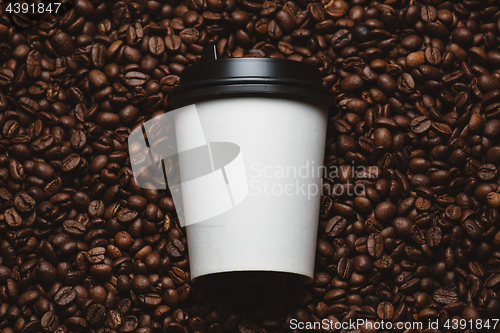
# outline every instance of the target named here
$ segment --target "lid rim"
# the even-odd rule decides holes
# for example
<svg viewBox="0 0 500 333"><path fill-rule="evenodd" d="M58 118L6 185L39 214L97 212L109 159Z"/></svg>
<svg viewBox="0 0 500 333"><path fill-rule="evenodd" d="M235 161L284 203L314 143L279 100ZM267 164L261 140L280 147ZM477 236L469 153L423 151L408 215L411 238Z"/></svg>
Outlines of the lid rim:
<svg viewBox="0 0 500 333"><path fill-rule="evenodd" d="M323 85L322 75L319 69L309 64L287 59L243 57L245 58L231 58L206 60L188 67L180 74L180 83L168 94L167 103L175 107L183 103L181 99L192 100L192 96L196 95L199 99L203 97L243 94L259 94L268 95L272 93L291 96L298 94L303 98L313 98L320 99L330 106L334 103L335 93Z"/></svg>
<svg viewBox="0 0 500 333"><path fill-rule="evenodd" d="M333 99L333 91L332 91L320 84L296 79L269 78L255 77L246 77L244 78L212 79L189 83L175 87L169 94L169 96L174 95L192 89L199 89L205 87L227 86L238 85L268 85L291 86L315 91L319 90L328 95L331 94Z"/></svg>
<svg viewBox="0 0 500 333"><path fill-rule="evenodd" d="M240 58L228 58L204 61L188 67L181 72L181 84L185 84L197 81L206 74L217 74L216 77L224 78L239 77L270 77L294 78L306 81L315 81L319 83L322 81L322 75L318 68L306 63L288 59L249 57L244 57ZM190 74L196 74L197 78L193 78ZM291 71L282 71L285 69ZM280 75L276 75L278 71Z"/></svg>
<svg viewBox="0 0 500 333"><path fill-rule="evenodd" d="M245 96L280 97L295 99L307 100L315 102L322 102L329 107L333 105L334 98L333 94L330 94L328 89L321 90L317 89L315 90L307 88L274 84L234 84L230 85L208 86L203 86L196 89L188 89L180 91L172 97L168 96L168 109L170 110L205 100L217 99L227 97Z"/></svg>

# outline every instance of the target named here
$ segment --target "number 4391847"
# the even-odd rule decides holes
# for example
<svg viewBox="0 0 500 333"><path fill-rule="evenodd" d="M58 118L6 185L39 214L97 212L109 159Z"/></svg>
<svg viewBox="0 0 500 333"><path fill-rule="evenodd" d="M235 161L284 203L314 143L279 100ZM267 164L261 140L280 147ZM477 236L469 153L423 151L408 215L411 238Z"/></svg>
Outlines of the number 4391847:
<svg viewBox="0 0 500 333"><path fill-rule="evenodd" d="M32 4L24 3L15 3L9 2L5 10L9 13L13 13L18 14L18 13L31 14L56 13L57 14L60 8L61 3L30 3Z"/></svg>
<svg viewBox="0 0 500 333"><path fill-rule="evenodd" d="M488 319L484 320L480 319L474 320L470 319L470 320L463 319L457 320L459 319L450 319L452 320L447 320L443 326L447 329L471 329L475 330L488 329L496 329L497 325L500 320L498 319Z"/></svg>

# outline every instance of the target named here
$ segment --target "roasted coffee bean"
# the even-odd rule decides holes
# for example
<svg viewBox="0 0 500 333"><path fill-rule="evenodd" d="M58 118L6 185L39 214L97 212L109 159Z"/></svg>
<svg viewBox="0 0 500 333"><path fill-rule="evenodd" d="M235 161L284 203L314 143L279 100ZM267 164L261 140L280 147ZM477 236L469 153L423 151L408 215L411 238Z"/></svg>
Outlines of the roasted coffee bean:
<svg viewBox="0 0 500 333"><path fill-rule="evenodd" d="M337 269L338 274L341 279L348 279L351 277L353 270L352 261L345 257L341 258L338 264Z"/></svg>
<svg viewBox="0 0 500 333"><path fill-rule="evenodd" d="M105 260L105 256L106 250L104 247L94 247L88 251L88 260L90 264L97 264L102 262Z"/></svg>
<svg viewBox="0 0 500 333"><path fill-rule="evenodd" d="M120 329L120 332L125 332L123 333L131 332L135 331L138 325L138 320L136 316L130 315L123 318L123 324Z"/></svg>
<svg viewBox="0 0 500 333"><path fill-rule="evenodd" d="M104 203L100 200L94 200L90 202L88 208L88 212L91 217L99 217L103 216L105 211L105 207Z"/></svg>
<svg viewBox="0 0 500 333"><path fill-rule="evenodd" d="M393 318L394 314L394 309L393 305L389 302L381 302L377 307L377 316L382 320L390 320Z"/></svg>
<svg viewBox="0 0 500 333"><path fill-rule="evenodd" d="M435 226L428 229L426 235L426 243L429 247L434 248L439 246L441 242L442 236L442 232L440 228L436 226Z"/></svg>
<svg viewBox="0 0 500 333"><path fill-rule="evenodd" d="M340 29L332 36L331 43L334 48L342 48L346 46L350 43L352 39L352 35L350 31L346 29Z"/></svg>
<svg viewBox="0 0 500 333"><path fill-rule="evenodd" d="M375 261L374 262L374 267L383 272L391 271L393 269L394 265L394 261L390 256L384 255L381 258Z"/></svg>
<svg viewBox="0 0 500 333"><path fill-rule="evenodd" d="M18 193L14 198L14 204L16 208L16 210L22 213L27 213L32 212L35 208L35 200L29 195L25 193Z"/></svg>
<svg viewBox="0 0 500 333"><path fill-rule="evenodd" d="M73 171L79 166L81 162L81 157L77 154L75 153L68 156L63 160L62 161L61 166L61 170L64 172L69 172Z"/></svg>
<svg viewBox="0 0 500 333"><path fill-rule="evenodd" d="M12 82L14 78L14 73L10 70L6 68L2 68L1 70L0 68L0 85L3 86L10 85Z"/></svg>
<svg viewBox="0 0 500 333"><path fill-rule="evenodd" d="M94 326L94 327L102 325L102 324L106 318L106 310L104 306L100 304L93 304L93 305L89 307L86 314L85 319L90 326Z"/></svg>
<svg viewBox="0 0 500 333"><path fill-rule="evenodd" d="M431 126L431 122L427 117L423 116L418 116L420 117L415 117L411 122L411 127L413 132L419 134L426 132Z"/></svg>
<svg viewBox="0 0 500 333"><path fill-rule="evenodd" d="M437 289L434 293L433 297L435 301L441 304L449 304L457 301L458 299L457 293L455 291L451 290L441 289Z"/></svg>
<svg viewBox="0 0 500 333"><path fill-rule="evenodd" d="M348 76L342 80L340 86L342 90L351 93L356 91L363 87L364 83L363 79L357 74L353 74Z"/></svg>
<svg viewBox="0 0 500 333"><path fill-rule="evenodd" d="M19 296L18 300L17 301L18 306L25 306L36 301L39 297L40 295L38 291L32 290L33 291L28 291Z"/></svg>
<svg viewBox="0 0 500 333"><path fill-rule="evenodd" d="M382 256L383 252L383 238L377 233L372 233L368 238L367 243L367 247L369 255L374 258L379 258Z"/></svg>
<svg viewBox="0 0 500 333"><path fill-rule="evenodd" d="M347 225L347 222L345 218L341 216L337 215L331 219L330 220L327 225L325 231L328 235L329 236L334 237L338 237L345 229Z"/></svg>
<svg viewBox="0 0 500 333"><path fill-rule="evenodd" d="M182 43L181 38L175 35L167 35L165 38L165 46L168 52L169 51L171 53L177 53L179 50L181 46Z"/></svg>
<svg viewBox="0 0 500 333"><path fill-rule="evenodd" d="M33 50L28 54L26 62L26 69L28 76L32 77L33 78L37 78L40 76L42 68L41 65L41 54L37 50Z"/></svg>
<svg viewBox="0 0 500 333"><path fill-rule="evenodd" d="M145 294L143 295L139 295L138 297L140 304L146 307L146 308L153 309L157 308L161 303L162 302L162 298L160 295L156 294Z"/></svg>
<svg viewBox="0 0 500 333"><path fill-rule="evenodd" d="M20 227L21 226L23 222L22 217L18 214L16 209L12 207L5 210L4 215L5 221L9 227L14 228Z"/></svg>
<svg viewBox="0 0 500 333"><path fill-rule="evenodd" d="M81 317L79 317L73 316L75 317L71 317L66 321L66 325L72 329L79 331L84 331L87 327L87 323L85 319Z"/></svg>
<svg viewBox="0 0 500 333"><path fill-rule="evenodd" d="M57 271L55 267L50 263L46 261L41 261L38 266L34 271L36 277L38 281L44 285L50 285L54 282L55 282L57 275Z"/></svg>
<svg viewBox="0 0 500 333"><path fill-rule="evenodd" d="M161 56L165 51L165 44L163 39L157 36L152 36L149 40L148 47L149 45L149 51L152 55L157 56Z"/></svg>
<svg viewBox="0 0 500 333"><path fill-rule="evenodd" d="M92 46L91 53L91 59L94 66L99 69L104 68L105 64L106 64L105 60L106 54L106 48L104 44L100 43L96 43Z"/></svg>
<svg viewBox="0 0 500 333"><path fill-rule="evenodd" d="M56 330L59 325L59 321L58 317L54 312L50 311L45 313L41 319L40 324L41 327L43 331L47 332L51 332L56 331Z"/></svg>
<svg viewBox="0 0 500 333"><path fill-rule="evenodd" d="M132 87L139 86L143 85L146 81L147 77L144 73L132 71L127 73L126 72L124 82L128 85Z"/></svg>
<svg viewBox="0 0 500 333"><path fill-rule="evenodd" d="M76 299L77 294L73 287L68 286L60 289L54 296L54 301L57 305L62 306L66 306L68 305Z"/></svg>
<svg viewBox="0 0 500 333"><path fill-rule="evenodd" d="M118 312L113 310L111 310L107 312L107 321L108 325L111 329L115 329L119 328L122 324L123 323L123 319L122 315Z"/></svg>
<svg viewBox="0 0 500 333"><path fill-rule="evenodd" d="M396 207L392 202L386 201L381 203L376 206L374 212L375 216L379 221L383 222L387 222L392 220L396 214Z"/></svg>

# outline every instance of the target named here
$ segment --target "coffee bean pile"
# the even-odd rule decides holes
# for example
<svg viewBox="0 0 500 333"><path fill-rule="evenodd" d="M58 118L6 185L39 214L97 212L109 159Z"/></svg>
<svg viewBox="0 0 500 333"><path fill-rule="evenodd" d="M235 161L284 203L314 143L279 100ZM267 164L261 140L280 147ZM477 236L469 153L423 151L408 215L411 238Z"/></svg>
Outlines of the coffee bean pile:
<svg viewBox="0 0 500 333"><path fill-rule="evenodd" d="M305 322L327 319L333 322L361 319L400 322L458 319L474 320L467 333L500 331L478 327L475 319L500 318L500 193L498 189L500 157L500 7L497 1L388 0L274 1L252 0L131 0L115 1L77 0L58 18L48 14L31 23L29 15L1 13L0 31L0 333L74 332L127 333L241 332L299 332L289 328L292 318ZM282 275L213 277L195 286L190 280L185 230L180 228L169 192L140 188L132 176L126 139L132 129L168 108L168 94L178 83L182 69L199 61L203 46L214 43L222 57L263 57L286 58L314 65L322 72L325 86L336 92L339 115L330 119L325 162L330 171L324 180L314 282L308 287ZM426 332L465 332L443 328ZM366 328L348 332L376 332ZM390 330L409 333L419 330Z"/></svg>

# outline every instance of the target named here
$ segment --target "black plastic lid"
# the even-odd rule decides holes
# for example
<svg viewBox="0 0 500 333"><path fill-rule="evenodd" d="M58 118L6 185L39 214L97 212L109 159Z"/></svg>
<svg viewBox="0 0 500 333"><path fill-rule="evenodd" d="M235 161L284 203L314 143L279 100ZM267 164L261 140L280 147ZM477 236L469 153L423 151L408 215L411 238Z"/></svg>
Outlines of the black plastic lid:
<svg viewBox="0 0 500 333"><path fill-rule="evenodd" d="M271 94L277 96L283 96L332 105L334 98L334 93L323 85L321 72L316 68L310 65L296 61L284 59L264 58L235 58L219 59L215 45L211 45L204 48L200 63L188 67L180 73L180 85L170 92L168 96L169 109L174 109L208 99L218 98L222 95L234 96Z"/></svg>

